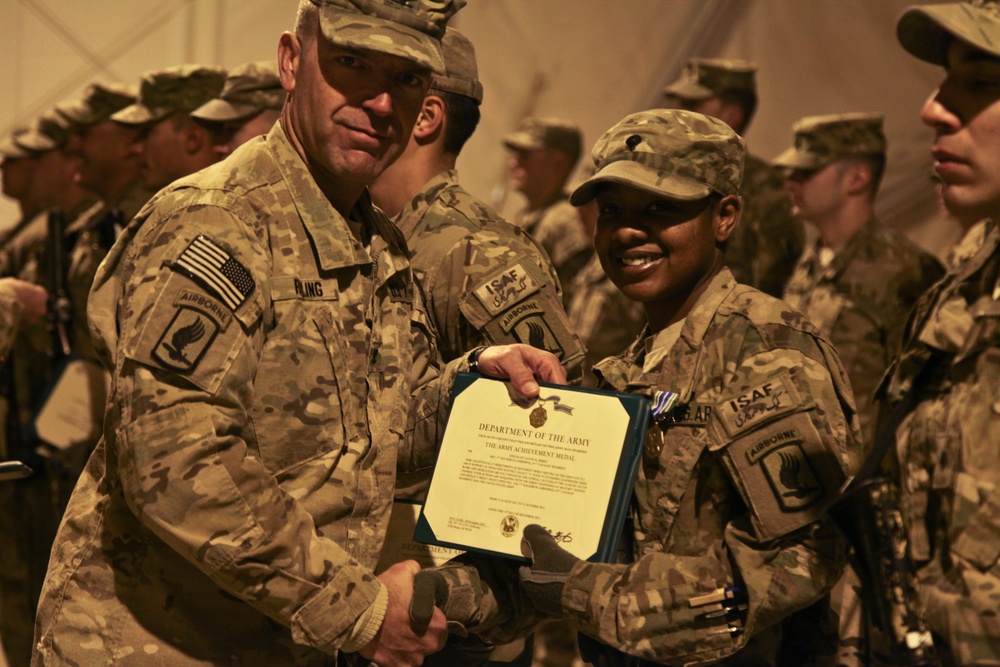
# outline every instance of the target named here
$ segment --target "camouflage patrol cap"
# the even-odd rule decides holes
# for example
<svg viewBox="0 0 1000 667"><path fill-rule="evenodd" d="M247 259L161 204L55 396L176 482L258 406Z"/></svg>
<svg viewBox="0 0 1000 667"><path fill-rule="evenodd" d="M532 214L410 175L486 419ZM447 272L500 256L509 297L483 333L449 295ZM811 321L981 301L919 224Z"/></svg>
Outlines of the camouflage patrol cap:
<svg viewBox="0 0 1000 667"><path fill-rule="evenodd" d="M727 59L692 58L688 62L680 78L664 88L664 94L687 100L699 101L720 95L729 91L744 91L756 94L755 74L757 70L757 65L743 60Z"/></svg>
<svg viewBox="0 0 1000 667"><path fill-rule="evenodd" d="M148 72L143 77L137 102L115 113L110 117L113 121L128 125L141 125L160 121L175 112L191 112L220 93L227 73L222 67L194 65L180 65L157 71Z"/></svg>
<svg viewBox="0 0 1000 667"><path fill-rule="evenodd" d="M600 183L617 183L683 201L695 201L708 196L713 192L723 195L738 194L742 178L746 149L744 140L722 121L690 111L670 109L654 109L631 114L607 131L597 142L591 152L597 172L575 189L569 201L578 207L595 198Z"/></svg>
<svg viewBox="0 0 1000 667"><path fill-rule="evenodd" d="M79 99L56 107L56 113L66 121L77 126L89 126L105 120L118 111L130 105L135 103L138 91L136 86L117 83L91 83Z"/></svg>
<svg viewBox="0 0 1000 667"><path fill-rule="evenodd" d="M952 39L956 38L995 57L1000 58L1000 2L996 0L973 0L968 2L908 7L901 16L897 24L897 36L902 46L911 54L922 60L939 65L946 65L948 47Z"/></svg>
<svg viewBox="0 0 1000 667"><path fill-rule="evenodd" d="M465 4L467 0L301 0L319 7L321 30L328 41L339 46L372 50L404 58L438 73L445 71L441 50L441 42L447 22Z"/></svg>
<svg viewBox="0 0 1000 667"><path fill-rule="evenodd" d="M282 87L276 61L258 61L246 63L230 71L226 78L221 92L218 97L207 102L190 113L192 117L210 121L238 121L250 118L264 110L281 110L287 94Z"/></svg>
<svg viewBox="0 0 1000 667"><path fill-rule="evenodd" d="M30 152L44 152L65 146L70 137L70 125L53 110L42 115L30 126L28 130L15 138L16 145Z"/></svg>
<svg viewBox="0 0 1000 667"><path fill-rule="evenodd" d="M442 40L442 51L444 59L445 73L433 76L432 88L446 92L465 96L474 99L477 103L481 103L483 99L483 87L478 78L477 64L474 47L469 39L455 29L448 27Z"/></svg>
<svg viewBox="0 0 1000 667"><path fill-rule="evenodd" d="M772 161L775 166L792 169L819 169L837 160L848 157L885 154L886 140L883 130L883 115L874 113L849 113L842 114L805 117L793 124L794 144Z"/></svg>
<svg viewBox="0 0 1000 667"><path fill-rule="evenodd" d="M0 139L0 162L7 160L13 160L27 157L33 153L19 146L16 139L27 132L29 128L21 126L13 129L11 132Z"/></svg>
<svg viewBox="0 0 1000 667"><path fill-rule="evenodd" d="M508 134L503 139L503 143L506 147L517 150L538 150L544 148L550 148L570 155L575 161L579 156L582 150L582 132L576 124L566 120L555 118L528 117L523 120L516 131Z"/></svg>

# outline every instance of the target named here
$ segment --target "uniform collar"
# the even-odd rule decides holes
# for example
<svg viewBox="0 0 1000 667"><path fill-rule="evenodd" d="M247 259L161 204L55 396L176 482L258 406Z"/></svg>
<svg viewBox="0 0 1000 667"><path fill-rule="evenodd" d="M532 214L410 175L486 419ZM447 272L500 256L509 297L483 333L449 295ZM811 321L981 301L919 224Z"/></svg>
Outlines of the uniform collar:
<svg viewBox="0 0 1000 667"><path fill-rule="evenodd" d="M427 204L439 198L444 191L458 185L458 180L457 170L451 169L439 173L426 182L421 189L396 217L395 223L405 237L410 237L427 209Z"/></svg>

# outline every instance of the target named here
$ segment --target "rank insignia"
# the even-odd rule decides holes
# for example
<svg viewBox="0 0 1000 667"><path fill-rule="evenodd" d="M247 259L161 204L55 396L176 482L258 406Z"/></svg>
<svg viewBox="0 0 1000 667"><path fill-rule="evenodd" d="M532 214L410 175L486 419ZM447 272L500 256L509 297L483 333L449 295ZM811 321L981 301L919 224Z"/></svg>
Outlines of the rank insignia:
<svg viewBox="0 0 1000 667"><path fill-rule="evenodd" d="M177 311L155 345L151 356L165 367L181 373L187 373L194 369L219 331L219 323L207 314L193 308L181 307Z"/></svg>

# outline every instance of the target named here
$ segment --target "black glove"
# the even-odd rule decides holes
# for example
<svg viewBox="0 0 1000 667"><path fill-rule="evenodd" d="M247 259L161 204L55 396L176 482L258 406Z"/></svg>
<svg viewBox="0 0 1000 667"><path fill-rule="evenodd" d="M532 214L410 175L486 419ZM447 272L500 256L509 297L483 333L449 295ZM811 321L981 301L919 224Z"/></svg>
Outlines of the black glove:
<svg viewBox="0 0 1000 667"><path fill-rule="evenodd" d="M523 589L537 609L547 614L559 616L563 615L561 599L564 586L570 572L579 559L563 549L558 545L547 530L535 523L524 528L521 544L522 555L532 560L531 566L521 566L519 573Z"/></svg>
<svg viewBox="0 0 1000 667"><path fill-rule="evenodd" d="M445 578L438 572L431 570L422 570L414 576L413 594L409 608L409 615L412 622L417 626L423 628L427 627L431 620L435 607L443 607L448 599L449 590Z"/></svg>

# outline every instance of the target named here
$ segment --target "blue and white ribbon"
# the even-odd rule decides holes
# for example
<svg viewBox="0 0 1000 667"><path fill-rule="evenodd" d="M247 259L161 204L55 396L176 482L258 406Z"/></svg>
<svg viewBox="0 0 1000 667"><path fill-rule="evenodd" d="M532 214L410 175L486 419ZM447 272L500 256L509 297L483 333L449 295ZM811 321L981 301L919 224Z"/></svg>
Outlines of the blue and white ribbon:
<svg viewBox="0 0 1000 667"><path fill-rule="evenodd" d="M651 412L654 422L658 422L669 414L674 408L679 398L679 394L667 391L656 391L653 398L653 403L651 407Z"/></svg>
<svg viewBox="0 0 1000 667"><path fill-rule="evenodd" d="M541 404L547 401L553 401L553 409L572 415L574 408L564 404L560 404L561 398L556 395L544 398L539 396L538 400Z"/></svg>

